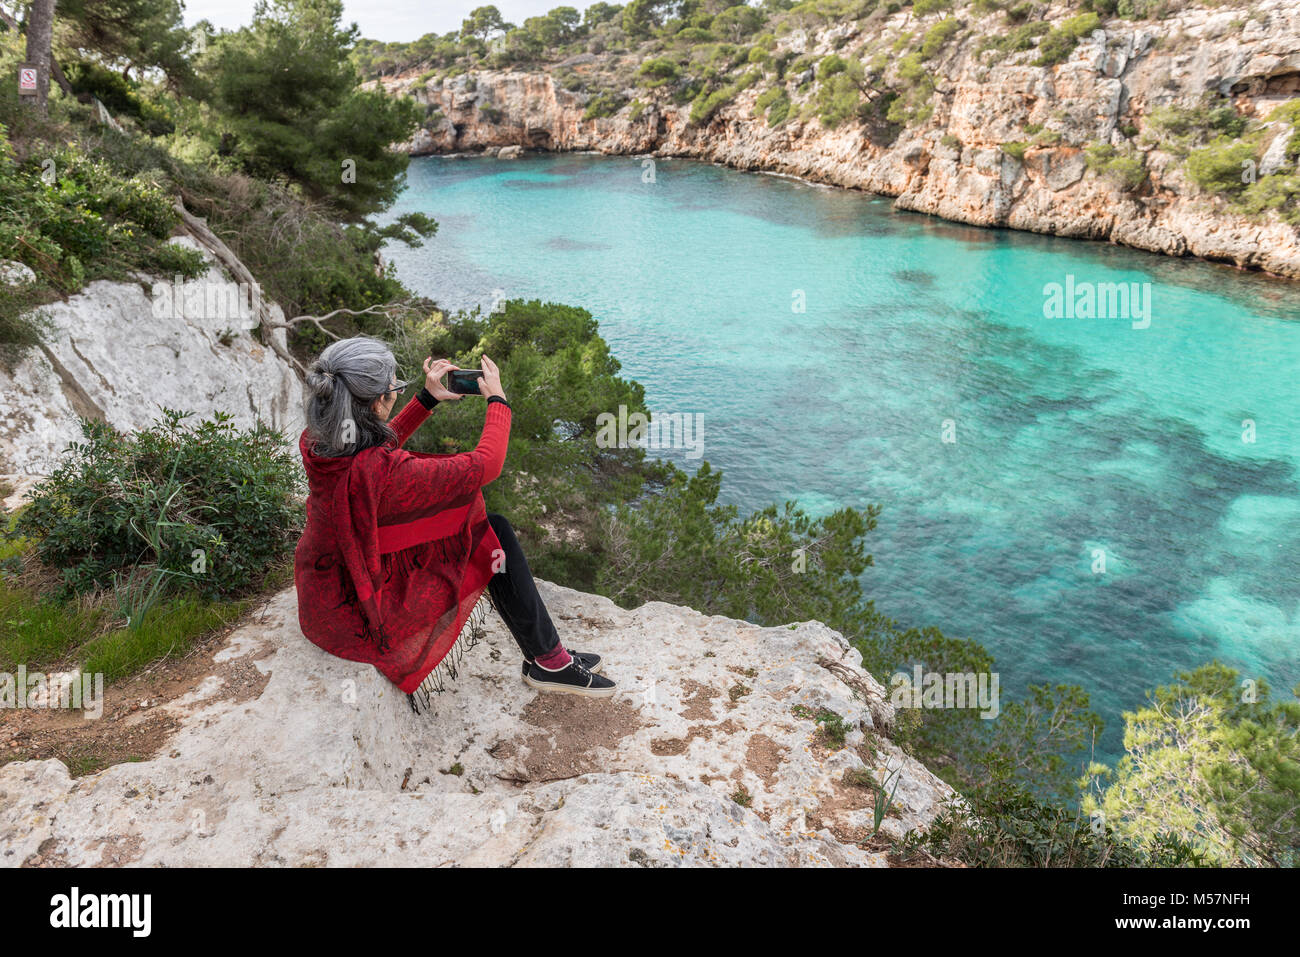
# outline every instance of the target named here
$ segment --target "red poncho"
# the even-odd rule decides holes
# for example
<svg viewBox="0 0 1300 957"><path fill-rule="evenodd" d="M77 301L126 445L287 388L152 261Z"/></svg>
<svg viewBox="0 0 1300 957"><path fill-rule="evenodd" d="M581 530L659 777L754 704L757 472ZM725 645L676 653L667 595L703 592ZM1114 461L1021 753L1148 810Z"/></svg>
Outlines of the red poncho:
<svg viewBox="0 0 1300 957"><path fill-rule="evenodd" d="M508 404L489 402L480 442L473 451L452 456L409 452L400 448L430 412L413 398L390 423L397 436L397 444L366 449L352 457L318 457L311 450L312 441L304 430L299 443L309 483L305 530L295 551L295 579L302 632L312 642L337 657L371 663L403 691L410 694L450 651L493 572L493 553L501 547L488 522L480 489L500 475L506 454L511 417Z"/></svg>

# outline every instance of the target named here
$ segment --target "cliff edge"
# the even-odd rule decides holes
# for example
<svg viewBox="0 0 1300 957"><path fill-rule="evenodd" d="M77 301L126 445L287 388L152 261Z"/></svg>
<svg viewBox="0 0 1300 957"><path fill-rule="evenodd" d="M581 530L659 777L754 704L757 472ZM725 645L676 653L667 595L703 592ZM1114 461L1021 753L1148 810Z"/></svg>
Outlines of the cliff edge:
<svg viewBox="0 0 1300 957"><path fill-rule="evenodd" d="M604 701L535 693L520 681L518 650L495 614L430 712L419 714L374 668L330 657L300 635L293 589L277 595L214 650L210 674L183 697L103 719L142 723L160 708L177 728L149 761L119 764L77 779L59 760L16 762L0 767L0 862L8 866L364 865L785 866L888 866L887 841L871 840L874 788L857 782L899 770L900 782L881 832L894 837L930 822L952 792L924 767L901 752L885 732L894 715L882 687L859 667L859 654L839 635L817 621L768 629L656 602L628 612L605 599L541 582L545 599L567 645L601 653L622 690ZM843 719L843 740L825 732L827 711Z"/></svg>

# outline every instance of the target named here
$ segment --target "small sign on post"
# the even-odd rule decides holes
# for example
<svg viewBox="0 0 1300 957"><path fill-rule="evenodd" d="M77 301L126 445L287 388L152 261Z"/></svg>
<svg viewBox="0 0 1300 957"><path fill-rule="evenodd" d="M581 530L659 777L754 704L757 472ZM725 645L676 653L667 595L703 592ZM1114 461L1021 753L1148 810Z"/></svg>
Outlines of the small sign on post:
<svg viewBox="0 0 1300 957"><path fill-rule="evenodd" d="M38 68L35 64L25 63L19 65L19 84L18 91L20 96L36 96L38 92Z"/></svg>

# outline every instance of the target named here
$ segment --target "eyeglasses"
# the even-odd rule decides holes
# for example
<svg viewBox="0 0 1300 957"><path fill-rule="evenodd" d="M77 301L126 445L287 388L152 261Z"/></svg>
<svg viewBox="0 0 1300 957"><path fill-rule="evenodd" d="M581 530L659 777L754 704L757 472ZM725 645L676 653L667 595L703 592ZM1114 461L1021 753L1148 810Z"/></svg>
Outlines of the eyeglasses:
<svg viewBox="0 0 1300 957"><path fill-rule="evenodd" d="M400 391L412 384L415 380L398 381L395 385L388 390L373 397L372 401L375 399L383 398L389 395Z"/></svg>

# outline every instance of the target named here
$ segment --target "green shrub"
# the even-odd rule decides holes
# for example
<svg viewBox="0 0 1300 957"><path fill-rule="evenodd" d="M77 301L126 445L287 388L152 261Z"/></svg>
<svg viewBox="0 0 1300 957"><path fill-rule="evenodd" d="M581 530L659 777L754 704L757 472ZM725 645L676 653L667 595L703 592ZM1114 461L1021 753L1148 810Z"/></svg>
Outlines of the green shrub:
<svg viewBox="0 0 1300 957"><path fill-rule="evenodd" d="M27 264L44 284L63 293L74 292L91 278L126 278L134 269L153 268L158 252L159 243L168 237L177 220L172 198L163 188L158 170L131 176L101 160L92 160L76 144L62 145L19 165L0 126L0 257Z"/></svg>
<svg viewBox="0 0 1300 957"><path fill-rule="evenodd" d="M1005 52L1018 52L1031 49L1035 46L1035 38L1050 32L1050 24L1040 21L1020 25L1013 30L1005 37L1001 47Z"/></svg>
<svg viewBox="0 0 1300 957"><path fill-rule="evenodd" d="M1020 3L1008 10L1006 15L1010 21L1020 23L1025 22L1035 9L1034 3L1030 0L1025 0L1025 2Z"/></svg>
<svg viewBox="0 0 1300 957"><path fill-rule="evenodd" d="M589 120L597 118L612 116L625 104L626 100L618 94L609 90L603 90L589 101L583 115L584 120Z"/></svg>
<svg viewBox="0 0 1300 957"><path fill-rule="evenodd" d="M647 87L656 87L679 80L680 75L680 69L677 63L667 58L656 58L643 63L638 72L641 84Z"/></svg>
<svg viewBox="0 0 1300 957"><path fill-rule="evenodd" d="M490 124L499 124L504 115L502 110L490 104L479 104L478 111L480 117Z"/></svg>
<svg viewBox="0 0 1300 957"><path fill-rule="evenodd" d="M901 79L907 84L916 84L928 76L918 53L913 53L904 57L899 63L898 72Z"/></svg>
<svg viewBox="0 0 1300 957"><path fill-rule="evenodd" d="M1095 0L1099 12L1104 12L1103 8L1113 3L1115 15L1127 20L1161 19L1182 9L1182 4L1175 0Z"/></svg>
<svg viewBox="0 0 1300 957"><path fill-rule="evenodd" d="M843 58L836 54L830 54L821 60L817 68L817 78L824 81L830 77L843 72L847 69L847 63Z"/></svg>
<svg viewBox="0 0 1300 957"><path fill-rule="evenodd" d="M1161 147L1176 155L1185 156L1192 148L1220 135L1234 140L1244 133L1248 124L1247 119L1239 115L1230 101L1214 95L1207 95L1195 106L1166 105L1151 111L1147 118L1147 127L1155 136Z"/></svg>
<svg viewBox="0 0 1300 957"><path fill-rule="evenodd" d="M717 38L707 30L699 27L686 27L675 34L673 39L689 43L708 43L715 42Z"/></svg>
<svg viewBox="0 0 1300 957"><path fill-rule="evenodd" d="M208 269L208 262L202 253L197 250L175 243L163 243L150 255L148 264L149 272L166 279L179 275L187 279L195 278L203 274Z"/></svg>
<svg viewBox="0 0 1300 957"><path fill-rule="evenodd" d="M166 410L153 427L133 434L120 434L104 423L82 420L84 442L72 444L61 466L31 492L31 502L19 516L10 534L29 538L40 561L60 572L70 594L114 586L141 571L166 577L169 584L207 599L235 595L257 584L267 567L288 557L302 516L297 501L300 467L278 433L264 426L238 431L224 414L190 426L187 413Z"/></svg>
<svg viewBox="0 0 1300 957"><path fill-rule="evenodd" d="M1028 147L1028 143L1017 141L1003 142L1000 146L1002 152L1023 163L1024 157Z"/></svg>
<svg viewBox="0 0 1300 957"><path fill-rule="evenodd" d="M1096 13L1088 12L1067 19L1058 27L1052 30L1044 37L1039 46L1040 55L1035 64L1041 66L1052 66L1066 61L1080 40L1100 27L1100 19Z"/></svg>
<svg viewBox="0 0 1300 957"><path fill-rule="evenodd" d="M919 849L946 861L957 861L972 867L1186 867L1203 863L1203 856L1181 839L1166 835L1155 836L1148 847L1140 848L1124 840L1107 825L1101 834L1094 831L1091 820L1078 812L1048 804L1023 791L1011 791L992 799L947 806L927 829L908 832L898 853L906 860Z"/></svg>
<svg viewBox="0 0 1300 957"><path fill-rule="evenodd" d="M814 105L823 126L827 128L833 128L854 117L864 118L865 105L860 85L862 74L861 64L855 63L853 73L841 73L831 77L829 81L822 83L818 90Z"/></svg>
<svg viewBox="0 0 1300 957"><path fill-rule="evenodd" d="M1277 172L1260 178L1245 189L1237 203L1237 208L1250 215L1261 215L1273 211L1291 225L1300 226L1300 177L1294 174Z"/></svg>
<svg viewBox="0 0 1300 957"><path fill-rule="evenodd" d="M1295 160L1300 159L1300 97L1291 100L1274 110L1269 117L1270 122L1280 121L1288 123L1292 127L1293 134L1286 145L1286 155L1288 159Z"/></svg>
<svg viewBox="0 0 1300 957"><path fill-rule="evenodd" d="M814 719L818 726L818 740L825 747L831 750L840 750L845 746L847 733L852 730L851 726L840 714L825 708L821 708L816 712Z"/></svg>
<svg viewBox="0 0 1300 957"><path fill-rule="evenodd" d="M20 358L28 348L44 340L50 329L48 321L37 311L38 307L54 298L57 294L43 291L39 283L24 283L19 285L0 284L0 362L8 364Z"/></svg>
<svg viewBox="0 0 1300 957"><path fill-rule="evenodd" d="M768 127L775 127L783 123L788 116L791 104L785 88L781 86L773 86L766 90L757 98L754 109L755 115L767 114Z"/></svg>
<svg viewBox="0 0 1300 957"><path fill-rule="evenodd" d="M935 90L934 80L926 70L918 51L905 56L899 61L898 74L902 87L901 93L889 103L886 115L888 122L903 125L921 124L928 120L934 109L930 102Z"/></svg>
<svg viewBox="0 0 1300 957"><path fill-rule="evenodd" d="M693 126L706 124L720 108L730 102L740 92L757 82L762 76L762 71L756 69L748 72L731 83L711 92L701 91L693 101L690 113L690 122Z"/></svg>
<svg viewBox="0 0 1300 957"><path fill-rule="evenodd" d="M135 118L148 135L157 136L169 134L175 130L175 124L166 109L155 102L141 95L139 85L131 83L119 72L86 60L70 62L64 72L74 92L95 97L114 115L120 119L125 116Z"/></svg>
<svg viewBox="0 0 1300 957"><path fill-rule="evenodd" d="M961 26L960 21L950 17L935 24L925 33L920 49L920 54L923 59L929 59L936 55L960 30Z"/></svg>
<svg viewBox="0 0 1300 957"><path fill-rule="evenodd" d="M767 120L769 128L775 128L785 122L789 115L791 108L791 102L787 95L783 91L782 96L774 102L768 114Z"/></svg>
<svg viewBox="0 0 1300 957"><path fill-rule="evenodd" d="M797 76L808 70L814 63L814 59L811 55L805 54L798 57L790 63L787 69L787 74L793 76Z"/></svg>
<svg viewBox="0 0 1300 957"><path fill-rule="evenodd" d="M1086 147L1085 154L1088 167L1128 191L1137 190L1147 179L1147 172L1142 155L1131 149L1121 152L1109 143L1097 142Z"/></svg>
<svg viewBox="0 0 1300 957"><path fill-rule="evenodd" d="M1189 154L1186 160L1186 169L1191 179L1204 191L1214 195L1239 196L1247 187L1247 177L1243 175L1256 162L1256 148L1253 144L1221 135L1206 146Z"/></svg>
<svg viewBox="0 0 1300 957"><path fill-rule="evenodd" d="M918 17L922 17L934 12L947 9L952 6L953 0L915 0L912 6L914 14Z"/></svg>

